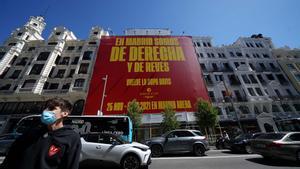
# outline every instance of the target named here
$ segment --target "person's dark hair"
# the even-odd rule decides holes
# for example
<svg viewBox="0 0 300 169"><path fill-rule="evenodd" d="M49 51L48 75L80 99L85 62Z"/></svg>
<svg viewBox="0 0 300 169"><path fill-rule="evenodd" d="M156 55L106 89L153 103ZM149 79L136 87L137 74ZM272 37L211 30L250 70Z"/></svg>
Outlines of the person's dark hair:
<svg viewBox="0 0 300 169"><path fill-rule="evenodd" d="M56 109L55 108L55 107L59 107L61 110L66 112L71 113L73 105L72 107L72 104L70 102L64 99L56 97L57 98L54 98L47 100L46 104L46 108L51 111L52 110Z"/></svg>

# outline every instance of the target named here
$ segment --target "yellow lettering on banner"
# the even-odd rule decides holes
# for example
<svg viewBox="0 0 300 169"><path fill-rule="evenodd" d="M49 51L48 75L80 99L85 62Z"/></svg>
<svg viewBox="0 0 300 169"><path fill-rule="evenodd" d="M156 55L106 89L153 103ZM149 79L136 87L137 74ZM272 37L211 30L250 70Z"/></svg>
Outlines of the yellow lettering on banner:
<svg viewBox="0 0 300 169"><path fill-rule="evenodd" d="M171 78L159 78L159 85L171 85Z"/></svg>
<svg viewBox="0 0 300 169"><path fill-rule="evenodd" d="M185 59L184 53L181 47L180 46L174 47L176 46L166 46L168 47L163 46L159 47L160 46L147 47L141 46L135 47L137 46L131 46L129 49L129 61L184 61Z"/></svg>
<svg viewBox="0 0 300 169"><path fill-rule="evenodd" d="M113 103L107 103L107 107L106 111L112 111L113 109Z"/></svg>
<svg viewBox="0 0 300 169"><path fill-rule="evenodd" d="M166 106L169 105L174 109L176 108L176 102L174 101L158 101L158 109L165 109Z"/></svg>
<svg viewBox="0 0 300 169"><path fill-rule="evenodd" d="M125 61L124 54L125 56L125 51L126 47L114 47L116 46L112 47L110 58L110 62L119 61Z"/></svg>
<svg viewBox="0 0 300 169"><path fill-rule="evenodd" d="M126 82L126 86L140 86L141 84L141 79L137 78L139 79L127 79Z"/></svg>
<svg viewBox="0 0 300 169"><path fill-rule="evenodd" d="M133 63L132 62L128 62L127 64L128 72L131 72Z"/></svg>
<svg viewBox="0 0 300 169"><path fill-rule="evenodd" d="M151 108L151 103L149 102L140 102L138 103L142 106L143 110L150 110Z"/></svg>
<svg viewBox="0 0 300 169"><path fill-rule="evenodd" d="M154 45L169 46L167 45L172 46L179 46L179 43L177 38L154 38Z"/></svg>
<svg viewBox="0 0 300 169"><path fill-rule="evenodd" d="M146 62L145 68L145 72L169 72L170 68L169 67L169 63L167 62Z"/></svg>
<svg viewBox="0 0 300 169"><path fill-rule="evenodd" d="M113 110L116 111L123 111L123 104L124 106L123 102L115 102L114 105Z"/></svg>
<svg viewBox="0 0 300 169"><path fill-rule="evenodd" d="M192 108L190 100L177 100L176 102L177 108L182 109L188 108Z"/></svg>
<svg viewBox="0 0 300 169"><path fill-rule="evenodd" d="M135 62L134 65L134 72L143 72L144 70L144 62Z"/></svg>
<svg viewBox="0 0 300 169"><path fill-rule="evenodd" d="M151 104L151 109L156 110L157 108L157 102L156 101L152 101Z"/></svg>
<svg viewBox="0 0 300 169"><path fill-rule="evenodd" d="M118 46L123 46L124 44L124 38L116 38L116 40L115 45Z"/></svg>
<svg viewBox="0 0 300 169"><path fill-rule="evenodd" d="M126 45L129 46L152 46L153 44L153 39L151 38L126 38Z"/></svg>

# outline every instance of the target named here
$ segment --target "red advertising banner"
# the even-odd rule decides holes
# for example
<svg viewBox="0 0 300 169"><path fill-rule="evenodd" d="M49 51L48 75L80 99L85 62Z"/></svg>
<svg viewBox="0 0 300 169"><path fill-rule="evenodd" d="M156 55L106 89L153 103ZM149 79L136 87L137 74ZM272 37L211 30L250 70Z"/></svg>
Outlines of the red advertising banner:
<svg viewBox="0 0 300 169"><path fill-rule="evenodd" d="M209 101L209 96L202 77L200 66L197 60L191 37L183 36L110 36L102 38L97 56L84 110L84 115L96 115L100 109L104 115L123 114L127 114L127 104L135 98L143 108L145 113L159 113L163 111L166 105L170 105L178 112L191 112L195 111L194 104L199 97Z"/></svg>

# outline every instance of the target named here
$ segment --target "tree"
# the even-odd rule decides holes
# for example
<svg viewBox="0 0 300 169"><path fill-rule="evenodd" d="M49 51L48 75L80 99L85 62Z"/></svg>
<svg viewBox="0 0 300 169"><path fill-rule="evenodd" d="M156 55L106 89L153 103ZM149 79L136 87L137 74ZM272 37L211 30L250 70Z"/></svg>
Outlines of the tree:
<svg viewBox="0 0 300 169"><path fill-rule="evenodd" d="M179 128L180 124L177 120L176 115L175 117L175 112L172 107L173 106L167 105L164 110L164 112L162 112L163 117L163 121L162 121L161 125L163 132L165 132Z"/></svg>
<svg viewBox="0 0 300 169"><path fill-rule="evenodd" d="M218 110L214 107L213 107L211 103L207 101L202 99L198 99L196 103L196 111L195 113L196 121L198 125L202 131L204 130L206 134L207 135L208 135L207 130L208 128L213 127L215 126L217 122Z"/></svg>
<svg viewBox="0 0 300 169"><path fill-rule="evenodd" d="M136 100L135 98L133 101L132 99L132 101L128 103L127 112L127 116L129 116L132 121L133 125L133 139L134 137L136 141L137 131L136 129L140 126L142 114L143 113L143 109Z"/></svg>

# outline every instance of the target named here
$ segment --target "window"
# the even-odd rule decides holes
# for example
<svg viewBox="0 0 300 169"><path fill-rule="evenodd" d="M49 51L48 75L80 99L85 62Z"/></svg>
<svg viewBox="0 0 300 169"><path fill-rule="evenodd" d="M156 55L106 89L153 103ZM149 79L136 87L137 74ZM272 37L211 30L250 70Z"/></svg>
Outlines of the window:
<svg viewBox="0 0 300 169"><path fill-rule="evenodd" d="M10 68L9 67L5 67L5 69L4 70L0 76L0 78L4 78L8 72Z"/></svg>
<svg viewBox="0 0 300 169"><path fill-rule="evenodd" d="M94 35L98 35L98 32L94 32Z"/></svg>
<svg viewBox="0 0 300 169"><path fill-rule="evenodd" d="M269 58L271 57L267 54L263 54L263 57L265 58Z"/></svg>
<svg viewBox="0 0 300 169"><path fill-rule="evenodd" d="M240 57L244 56L241 54L243 53L238 52L236 52L236 55Z"/></svg>
<svg viewBox="0 0 300 169"><path fill-rule="evenodd" d="M17 56L15 54L12 60L11 58L11 60L9 64L9 65L13 65L17 58Z"/></svg>
<svg viewBox="0 0 300 169"><path fill-rule="evenodd" d="M50 90L55 89L57 89L59 84L57 83L51 83L49 88Z"/></svg>
<svg viewBox="0 0 300 169"><path fill-rule="evenodd" d="M230 56L232 57L236 57L235 56L233 52L230 52Z"/></svg>
<svg viewBox="0 0 300 169"><path fill-rule="evenodd" d="M249 63L250 68L253 70L255 70L255 68L252 63Z"/></svg>
<svg viewBox="0 0 300 169"><path fill-rule="evenodd" d="M48 89L49 83L50 82L45 82L43 87L44 91L46 89Z"/></svg>
<svg viewBox="0 0 300 169"><path fill-rule="evenodd" d="M300 141L300 134L293 134L289 136L289 139L292 141Z"/></svg>
<svg viewBox="0 0 300 169"><path fill-rule="evenodd" d="M59 56L58 54L57 57L55 61L55 64L58 64L61 58L60 54Z"/></svg>
<svg viewBox="0 0 300 169"><path fill-rule="evenodd" d="M264 64L265 63L259 63L260 66L262 70L266 70L266 68Z"/></svg>
<svg viewBox="0 0 300 169"><path fill-rule="evenodd" d="M300 104L294 104L293 106L295 107L296 111L300 111Z"/></svg>
<svg viewBox="0 0 300 169"><path fill-rule="evenodd" d="M250 114L250 111L248 107L244 105L240 106L239 107L240 111L244 114Z"/></svg>
<svg viewBox="0 0 300 169"><path fill-rule="evenodd" d="M291 97L293 97L293 96L292 92L288 89L286 89L287 94Z"/></svg>
<svg viewBox="0 0 300 169"><path fill-rule="evenodd" d="M285 112L291 112L292 111L291 107L287 104L282 104L282 107Z"/></svg>
<svg viewBox="0 0 300 169"><path fill-rule="evenodd" d="M270 67L273 69L277 69L273 63L269 63Z"/></svg>
<svg viewBox="0 0 300 169"><path fill-rule="evenodd" d="M9 90L9 89L11 86L11 84L7 84L2 86L1 85L0 90Z"/></svg>
<svg viewBox="0 0 300 169"><path fill-rule="evenodd" d="M82 50L82 46L79 46L78 49L78 51Z"/></svg>
<svg viewBox="0 0 300 169"><path fill-rule="evenodd" d="M32 79L28 80L25 80L25 81L22 86L22 88L33 88L34 84L35 84L36 80Z"/></svg>
<svg viewBox="0 0 300 169"><path fill-rule="evenodd" d="M90 51L85 51L83 55L83 60L91 60L92 56L92 53L94 52Z"/></svg>
<svg viewBox="0 0 300 169"><path fill-rule="evenodd" d="M68 46L67 50L70 51L70 50L74 50L76 48L73 46Z"/></svg>
<svg viewBox="0 0 300 169"><path fill-rule="evenodd" d="M70 88L70 83L67 83L63 85L62 89L64 89L65 90Z"/></svg>
<svg viewBox="0 0 300 169"><path fill-rule="evenodd" d="M280 84L285 85L283 84L288 84L288 82L282 74L276 74L276 76L278 79L280 83Z"/></svg>
<svg viewBox="0 0 300 169"><path fill-rule="evenodd" d="M263 75L257 75L258 79L259 79L260 83L265 83L265 81L262 76Z"/></svg>
<svg viewBox="0 0 300 169"><path fill-rule="evenodd" d="M200 57L203 58L204 57L203 53L200 53Z"/></svg>
<svg viewBox="0 0 300 169"><path fill-rule="evenodd" d="M272 105L272 112L280 112L280 111L277 105Z"/></svg>
<svg viewBox="0 0 300 169"><path fill-rule="evenodd" d="M259 96L263 96L263 94L260 88L255 88L256 91Z"/></svg>
<svg viewBox="0 0 300 169"><path fill-rule="evenodd" d="M55 69L55 67L52 67L52 68L50 72L48 77L52 77L53 73Z"/></svg>
<svg viewBox="0 0 300 169"><path fill-rule="evenodd" d="M79 74L87 74L89 65L88 63L82 63L80 66L78 73Z"/></svg>
<svg viewBox="0 0 300 169"><path fill-rule="evenodd" d="M9 43L8 46L15 46L17 44L15 43Z"/></svg>
<svg viewBox="0 0 300 169"><path fill-rule="evenodd" d="M224 68L227 70L232 70L231 66L227 63L223 63Z"/></svg>
<svg viewBox="0 0 300 169"><path fill-rule="evenodd" d="M288 69L291 70L296 70L296 69L293 64L287 64Z"/></svg>
<svg viewBox="0 0 300 169"><path fill-rule="evenodd" d="M294 74L295 77L297 81L300 81L300 74Z"/></svg>
<svg viewBox="0 0 300 169"><path fill-rule="evenodd" d="M247 89L251 96L256 96L255 92L254 92L253 88L247 88Z"/></svg>
<svg viewBox="0 0 300 169"><path fill-rule="evenodd" d="M212 102L215 102L215 99L214 92L212 91L207 92L209 93L209 96Z"/></svg>
<svg viewBox="0 0 300 169"><path fill-rule="evenodd" d="M79 58L80 57L75 57L72 63L70 64L74 65L78 64Z"/></svg>
<svg viewBox="0 0 300 169"><path fill-rule="evenodd" d="M239 67L239 63L238 62L234 62L234 64L236 68Z"/></svg>
<svg viewBox="0 0 300 169"><path fill-rule="evenodd" d="M250 80L248 79L247 75L242 75L242 77L243 81L247 84L250 84Z"/></svg>
<svg viewBox="0 0 300 169"><path fill-rule="evenodd" d="M281 92L280 94L279 90L276 89L274 90L278 97L281 97Z"/></svg>
<svg viewBox="0 0 300 169"><path fill-rule="evenodd" d="M215 80L218 81L223 81L223 75L215 75Z"/></svg>
<svg viewBox="0 0 300 169"><path fill-rule="evenodd" d="M218 71L218 67L216 63L212 63L212 66L214 71Z"/></svg>
<svg viewBox="0 0 300 169"><path fill-rule="evenodd" d="M246 57L249 58L250 58L249 54L246 54Z"/></svg>
<svg viewBox="0 0 300 169"><path fill-rule="evenodd" d="M97 43L93 41L94 42L90 42L88 43L93 45Z"/></svg>
<svg viewBox="0 0 300 169"><path fill-rule="evenodd" d="M0 52L0 60L5 56L6 52Z"/></svg>
<svg viewBox="0 0 300 169"><path fill-rule="evenodd" d="M16 35L19 36L20 36L24 33L20 32Z"/></svg>
<svg viewBox="0 0 300 169"><path fill-rule="evenodd" d="M250 74L249 77L252 83L258 83L258 82L254 76L255 75Z"/></svg>
<svg viewBox="0 0 300 169"><path fill-rule="evenodd" d="M211 46L210 42L207 42L208 46L211 47Z"/></svg>
<svg viewBox="0 0 300 169"><path fill-rule="evenodd" d="M69 63L70 57L63 57L61 63L60 61L60 65L68 65Z"/></svg>
<svg viewBox="0 0 300 169"><path fill-rule="evenodd" d="M28 51L32 51L35 50L35 47L30 47L29 46Z"/></svg>
<svg viewBox="0 0 300 169"><path fill-rule="evenodd" d="M200 65L202 70L206 70L205 64L201 63Z"/></svg>
<svg viewBox="0 0 300 169"><path fill-rule="evenodd" d="M71 69L69 75L67 76L72 78L75 72L75 69Z"/></svg>
<svg viewBox="0 0 300 169"><path fill-rule="evenodd" d="M203 43L203 46L206 47L207 47L207 45L204 41Z"/></svg>
<svg viewBox="0 0 300 169"><path fill-rule="evenodd" d="M57 36L61 34L61 32L56 32L56 34Z"/></svg>
<svg viewBox="0 0 300 169"><path fill-rule="evenodd" d="M267 74L266 76L268 79L269 80L275 80L273 75L271 74Z"/></svg>
<svg viewBox="0 0 300 169"><path fill-rule="evenodd" d="M83 87L84 85L85 80L83 79L76 79L74 85L74 87Z"/></svg>
<svg viewBox="0 0 300 169"><path fill-rule="evenodd" d="M37 58L37 61L46 61L47 60L50 53L51 52L41 52Z"/></svg>
<svg viewBox="0 0 300 169"><path fill-rule="evenodd" d="M63 78L65 71L65 69L59 69L55 77L56 78Z"/></svg>
<svg viewBox="0 0 300 169"><path fill-rule="evenodd" d="M30 75L39 75L41 72L44 66L44 64L35 64L32 68L29 74Z"/></svg>
<svg viewBox="0 0 300 169"><path fill-rule="evenodd" d="M20 73L21 73L21 70L15 70L11 76L9 78L13 79L17 79L18 78Z"/></svg>
<svg viewBox="0 0 300 169"><path fill-rule="evenodd" d="M197 41L197 46L200 47L202 45L198 42Z"/></svg>
<svg viewBox="0 0 300 169"><path fill-rule="evenodd" d="M23 58L19 61L21 62L19 62L15 65L18 66L20 65L25 66L27 62L28 58L24 57L26 58Z"/></svg>
<svg viewBox="0 0 300 169"><path fill-rule="evenodd" d="M57 42L49 42L48 45L57 45Z"/></svg>

